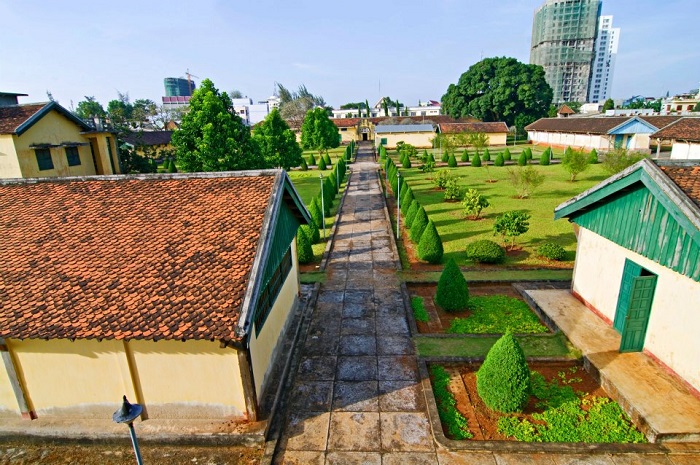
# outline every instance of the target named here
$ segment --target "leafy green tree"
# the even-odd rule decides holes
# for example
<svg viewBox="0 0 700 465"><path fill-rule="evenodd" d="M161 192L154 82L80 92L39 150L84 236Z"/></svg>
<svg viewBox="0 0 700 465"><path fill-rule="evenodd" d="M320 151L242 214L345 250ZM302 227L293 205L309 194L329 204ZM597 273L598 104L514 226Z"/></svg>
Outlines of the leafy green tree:
<svg viewBox="0 0 700 465"><path fill-rule="evenodd" d="M611 174L615 174L640 161L645 158L644 154L637 152L631 152L624 148L619 148L607 153L606 153L602 163L604 170Z"/></svg>
<svg viewBox="0 0 700 465"><path fill-rule="evenodd" d="M293 128L300 128L305 117L310 110L319 107L325 110L326 103L322 96L312 94L303 84L299 86L298 91L294 92L289 90L278 82L278 95L280 99L280 105L279 110L281 115L288 123Z"/></svg>
<svg viewBox="0 0 700 465"><path fill-rule="evenodd" d="M450 155L448 151L444 151L442 155L441 160L443 163L447 163L449 161L449 157Z"/></svg>
<svg viewBox="0 0 700 465"><path fill-rule="evenodd" d="M282 168L288 170L293 167L299 166L302 162L302 151L296 140L296 136L290 129L288 125L281 116L276 107L254 130L253 138L257 143L268 166L273 166Z"/></svg>
<svg viewBox="0 0 700 465"><path fill-rule="evenodd" d="M85 100L79 102L74 113L80 118L87 120L92 119L96 117L103 118L106 116L106 112L100 103L96 101L95 96L85 96Z"/></svg>
<svg viewBox="0 0 700 465"><path fill-rule="evenodd" d="M523 152L525 153L528 161L533 159L531 158L533 158L531 149L528 147L526 148L525 148Z"/></svg>
<svg viewBox="0 0 700 465"><path fill-rule="evenodd" d="M518 197L522 199L529 198L534 191L544 182L544 175L532 166L529 165L524 167L518 167L517 169L507 168L511 183L515 188L518 193Z"/></svg>
<svg viewBox="0 0 700 465"><path fill-rule="evenodd" d="M157 166L152 160L138 154L135 150L131 150L128 146L123 145L119 147L118 152L120 163L124 174L139 173L157 173Z"/></svg>
<svg viewBox="0 0 700 465"><path fill-rule="evenodd" d="M316 166L317 164L314 154L313 153L309 155L308 161L308 165L311 166Z"/></svg>
<svg viewBox="0 0 700 465"><path fill-rule="evenodd" d="M488 135L483 132L470 132L467 137L467 143L471 146L475 148L477 155L483 149L489 145L489 139Z"/></svg>
<svg viewBox="0 0 700 465"><path fill-rule="evenodd" d="M330 120L326 111L324 108L316 108L307 112L302 125L301 145L305 149L317 150L320 154L328 149L338 147L339 143L338 130L334 123Z"/></svg>
<svg viewBox="0 0 700 465"><path fill-rule="evenodd" d="M460 200L462 196L462 188L458 185L459 178L455 177L451 177L447 182L445 187L444 198L445 201L453 201Z"/></svg>
<svg viewBox="0 0 700 465"><path fill-rule="evenodd" d="M420 259L433 264L440 263L444 253L441 239L433 222L430 219L423 233L418 244L418 255Z"/></svg>
<svg viewBox="0 0 700 465"><path fill-rule="evenodd" d="M328 153L327 152L322 155L323 159L327 166L330 167L332 166L332 162Z"/></svg>
<svg viewBox="0 0 700 465"><path fill-rule="evenodd" d="M252 138L249 129L235 113L230 99L226 93L220 93L210 79L205 79L190 99L190 109L184 116L180 128L172 134L172 144L175 148L181 168L189 172L259 169L267 167L257 144Z"/></svg>
<svg viewBox="0 0 700 465"><path fill-rule="evenodd" d="M576 176L587 169L589 166L589 156L584 153L583 150L575 150L568 148L561 161L562 166L570 175L570 181L572 182L576 180Z"/></svg>
<svg viewBox="0 0 700 465"><path fill-rule="evenodd" d="M602 110L604 112L608 110L613 110L615 107L614 101L610 98L608 98L604 103Z"/></svg>
<svg viewBox="0 0 700 465"><path fill-rule="evenodd" d="M523 64L514 58L499 57L484 59L473 65L461 76L456 84L451 84L442 98L443 109L445 113L455 118L473 116L484 121L503 121L509 126L523 127L532 122L547 115L547 111L553 97L553 91L545 79L544 69L540 66Z"/></svg>
<svg viewBox="0 0 700 465"><path fill-rule="evenodd" d="M303 157L301 158L300 169L302 171L308 171L308 165L305 159Z"/></svg>
<svg viewBox="0 0 700 465"><path fill-rule="evenodd" d="M435 299L436 303L443 309L448 312L454 312L466 309L469 301L469 292L467 282L454 259L450 258L443 270L439 279Z"/></svg>
<svg viewBox="0 0 700 465"><path fill-rule="evenodd" d="M492 346L477 374L477 392L486 405L493 410L505 413L520 412L528 404L530 393L530 373L524 353L510 331L508 331Z"/></svg>
<svg viewBox="0 0 700 465"><path fill-rule="evenodd" d="M494 234L500 234L505 244L507 237L511 238L511 250L515 245L515 239L516 237L525 233L529 230L529 223L530 215L522 211L507 211L500 215L494 223Z"/></svg>
<svg viewBox="0 0 700 465"><path fill-rule="evenodd" d="M323 157L319 157L318 166L317 164L318 169L322 171L327 169L327 166L325 161Z"/></svg>
<svg viewBox="0 0 700 465"><path fill-rule="evenodd" d="M402 168L408 169L412 167L411 161L409 157L405 155L404 155L401 160Z"/></svg>
<svg viewBox="0 0 700 465"><path fill-rule="evenodd" d="M313 243L317 243L320 239L319 231L323 226L323 215L321 203L319 197L314 197L309 207L309 213L313 222L315 227L316 233L311 235L310 237Z"/></svg>
<svg viewBox="0 0 700 465"><path fill-rule="evenodd" d="M475 189L467 189L464 194L462 203L465 215L474 219L479 219L480 214L483 209L491 205L486 197Z"/></svg>

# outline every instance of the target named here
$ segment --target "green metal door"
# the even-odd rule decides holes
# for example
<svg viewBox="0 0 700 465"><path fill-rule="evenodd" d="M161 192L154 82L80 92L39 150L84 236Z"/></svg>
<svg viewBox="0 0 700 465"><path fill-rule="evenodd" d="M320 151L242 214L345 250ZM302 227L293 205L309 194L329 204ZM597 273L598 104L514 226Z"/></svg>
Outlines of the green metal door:
<svg viewBox="0 0 700 465"><path fill-rule="evenodd" d="M623 332L625 321L630 303L632 287L635 278L641 276L642 271L642 267L635 263L627 259L626 258L623 273L617 305L613 326L619 333Z"/></svg>
<svg viewBox="0 0 700 465"><path fill-rule="evenodd" d="M634 279L632 286L630 301L622 333L622 339L620 348L620 352L628 352L641 351L643 348L645 336L657 280L657 276L653 275L651 276L641 276Z"/></svg>

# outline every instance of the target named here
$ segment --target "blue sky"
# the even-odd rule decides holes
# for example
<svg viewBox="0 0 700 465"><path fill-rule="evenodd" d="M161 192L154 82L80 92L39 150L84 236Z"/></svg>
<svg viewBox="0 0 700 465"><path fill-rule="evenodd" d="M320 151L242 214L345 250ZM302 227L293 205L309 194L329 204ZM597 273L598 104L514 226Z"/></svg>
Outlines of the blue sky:
<svg viewBox="0 0 700 465"><path fill-rule="evenodd" d="M62 0L0 0L0 90L31 94L21 102L45 101L47 89L66 108L91 95L104 104L117 97L117 91L128 93L132 100L146 97L158 102L164 93L163 78L184 76L187 70L202 78L208 77L222 90L238 89L255 100L262 100L272 94L276 80L292 90L303 84L335 107L350 101L374 100L385 94L409 104L428 99L440 99L448 85L482 57L511 56L528 63L533 11L543 0L474 1L470 0L393 1L243 0L122 0L114 2ZM608 0L603 2L603 14L614 14L614 26L623 28L612 90L614 99L635 95L656 96L697 88L700 80L700 33L694 19L699 11L698 0Z"/></svg>

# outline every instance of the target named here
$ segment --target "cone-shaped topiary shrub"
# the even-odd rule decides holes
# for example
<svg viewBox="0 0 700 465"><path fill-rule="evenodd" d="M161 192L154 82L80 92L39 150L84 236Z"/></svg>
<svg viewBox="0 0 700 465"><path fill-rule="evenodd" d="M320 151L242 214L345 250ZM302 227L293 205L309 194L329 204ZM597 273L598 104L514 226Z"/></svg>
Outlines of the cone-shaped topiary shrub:
<svg viewBox="0 0 700 465"><path fill-rule="evenodd" d="M412 167L410 157L407 155L406 155L402 158L401 162L402 168L403 168L407 169Z"/></svg>
<svg viewBox="0 0 700 465"><path fill-rule="evenodd" d="M169 168L171 161L169 158L167 158L163 161L162 166L162 168L166 173Z"/></svg>
<svg viewBox="0 0 700 465"><path fill-rule="evenodd" d="M566 147L563 158L570 158L573 154L573 149L569 146Z"/></svg>
<svg viewBox="0 0 700 465"><path fill-rule="evenodd" d="M167 172L170 173L177 173L178 171L175 162L172 160L171 160L168 166Z"/></svg>
<svg viewBox="0 0 700 465"><path fill-rule="evenodd" d="M430 219L423 233L418 244L418 255L420 259L428 262L434 264L440 263L444 253L441 239L433 222Z"/></svg>
<svg viewBox="0 0 700 465"><path fill-rule="evenodd" d="M483 156L481 157L482 161L489 161L491 160L491 156L489 151L486 147L484 150Z"/></svg>
<svg viewBox="0 0 700 465"><path fill-rule="evenodd" d="M494 161L494 165L497 166L504 166L504 161L503 157L501 153L498 153Z"/></svg>
<svg viewBox="0 0 700 465"><path fill-rule="evenodd" d="M524 151L528 160L532 160L532 158L533 158L531 149L528 146Z"/></svg>
<svg viewBox="0 0 700 465"><path fill-rule="evenodd" d="M431 152L428 157L428 161L432 161L434 163L435 161L434 154Z"/></svg>
<svg viewBox="0 0 700 465"><path fill-rule="evenodd" d="M508 148L505 148L503 152L503 156L505 161L510 161L512 158L511 154Z"/></svg>
<svg viewBox="0 0 700 465"><path fill-rule="evenodd" d="M301 172L302 171L308 171L308 165L306 161L302 158L300 165Z"/></svg>
<svg viewBox="0 0 700 465"><path fill-rule="evenodd" d="M411 204L414 199L414 196L410 187L409 186L406 190L406 194L404 195L402 190L402 198L400 207L400 211L404 214L404 217L406 215Z"/></svg>
<svg viewBox="0 0 700 465"><path fill-rule="evenodd" d="M547 148L542 154L540 158L540 163L538 164L542 165L547 166L545 165L550 165L550 156L551 152L549 148Z"/></svg>
<svg viewBox="0 0 700 465"><path fill-rule="evenodd" d="M518 158L517 163L520 166L526 166L528 163L527 154L526 156L525 152L521 152L521 153Z"/></svg>
<svg viewBox="0 0 700 465"><path fill-rule="evenodd" d="M337 187L338 187L336 174L334 169L330 174L328 178L333 191L333 196L334 198L337 193Z"/></svg>
<svg viewBox="0 0 700 465"><path fill-rule="evenodd" d="M599 163L598 156L596 149L592 149L589 155L589 163L591 164L595 164Z"/></svg>
<svg viewBox="0 0 700 465"><path fill-rule="evenodd" d="M448 152L443 152L441 159L442 162L447 163L449 159L449 156Z"/></svg>
<svg viewBox="0 0 700 465"><path fill-rule="evenodd" d="M324 153L322 157L325 163L328 167L332 166L332 162L328 154L329 153Z"/></svg>
<svg viewBox="0 0 700 465"><path fill-rule="evenodd" d="M309 263L314 260L314 256L312 246L310 238L305 230L309 226L304 225L298 228L297 235L297 254L299 263L304 264Z"/></svg>
<svg viewBox="0 0 700 465"><path fill-rule="evenodd" d="M423 207L421 206L416 214L411 226L410 233L410 238L414 243L418 243L424 230L428 223L428 218L426 213Z"/></svg>
<svg viewBox="0 0 700 465"><path fill-rule="evenodd" d="M469 162L469 155L467 150L464 150L462 153L461 157L461 161L467 163L465 162Z"/></svg>
<svg viewBox="0 0 700 465"><path fill-rule="evenodd" d="M414 219L420 207L420 205L417 200L414 199L411 203L409 208L406 214L405 213L404 224L406 229L410 230Z"/></svg>
<svg viewBox="0 0 700 465"><path fill-rule="evenodd" d="M324 201L324 206L326 210L324 213L328 215L333 204L333 200L335 196L335 190L331 184L331 179L325 178L322 185L322 193Z"/></svg>
<svg viewBox="0 0 700 465"><path fill-rule="evenodd" d="M450 154L448 160L448 166L453 168L458 166L458 164L454 154Z"/></svg>
<svg viewBox="0 0 700 465"><path fill-rule="evenodd" d="M472 157L471 166L476 167L481 167L481 159L478 153Z"/></svg>
<svg viewBox="0 0 700 465"><path fill-rule="evenodd" d="M316 165L316 160L313 154L314 153L310 154L308 160L308 164L309 166L313 166Z"/></svg>
<svg viewBox="0 0 700 465"><path fill-rule="evenodd" d="M319 170L326 170L327 168L325 160L321 157L319 157L318 164L318 166L317 164Z"/></svg>
<svg viewBox="0 0 700 465"><path fill-rule="evenodd" d="M530 393L530 372L523 351L509 330L494 344L488 353L485 360L477 373L477 391L486 405L493 410L504 413L519 412L527 405Z"/></svg>
<svg viewBox="0 0 700 465"><path fill-rule="evenodd" d="M427 160L428 162L429 156L427 150L424 149L424 151L421 157L421 161L425 163Z"/></svg>
<svg viewBox="0 0 700 465"><path fill-rule="evenodd" d="M323 224L323 216L322 212L320 199L314 196L308 210L317 232L322 228ZM310 238L314 244L320 240L320 234L313 234Z"/></svg>
<svg viewBox="0 0 700 465"><path fill-rule="evenodd" d="M447 263L441 274L436 291L435 302L443 309L448 312L460 311L466 309L469 301L469 292L467 282L454 259L451 258Z"/></svg>

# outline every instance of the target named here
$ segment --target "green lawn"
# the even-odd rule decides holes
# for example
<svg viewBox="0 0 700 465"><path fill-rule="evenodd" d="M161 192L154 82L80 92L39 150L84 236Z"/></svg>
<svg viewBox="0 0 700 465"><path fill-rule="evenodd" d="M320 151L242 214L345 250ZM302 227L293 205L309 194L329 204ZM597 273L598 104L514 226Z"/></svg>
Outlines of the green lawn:
<svg viewBox="0 0 700 465"><path fill-rule="evenodd" d="M467 336L441 337L417 336L413 338L419 355L423 357L485 357L491 347L501 336L496 335L492 336ZM568 346L565 336L560 333L535 335L515 336L527 357L568 357L574 359L581 355Z"/></svg>
<svg viewBox="0 0 700 465"><path fill-rule="evenodd" d="M462 272L468 282L478 282L482 281L491 282L543 281L569 281L572 279L573 269L527 269L523 270L513 269L488 269L490 270L466 271ZM438 282L442 271L424 271L420 272L406 271L400 271L398 275L400 279L407 283Z"/></svg>
<svg viewBox="0 0 700 465"><path fill-rule="evenodd" d="M508 176L507 167L471 167L463 164L457 168L437 167L437 169L450 169L459 179L459 184L464 188L474 188L487 197L491 205L482 212L483 219L476 221L465 219L460 202L443 202L443 192L436 189L430 180L435 173L422 173L418 168L420 162L415 162L412 169L401 169L401 173L410 185L416 198L434 222L442 239L445 253L444 261L453 258L461 265L469 264L463 252L469 242L481 239L488 239L500 242L501 238L493 235L493 225L497 215L510 210L523 210L531 215L529 231L516 239L516 245L523 247L522 253L508 256L505 265L516 265L543 266L549 263L536 257L536 249L542 242L551 241L564 247L567 252L566 260L573 264L576 243L572 227L566 220L553 221L553 211L556 206L609 177L599 165L592 165L573 182L569 182L569 174L559 165L533 166L545 176L545 181L529 199L518 199ZM486 179L495 179L496 183L487 183ZM492 155L498 151L491 150ZM394 162L400 165L395 157Z"/></svg>

